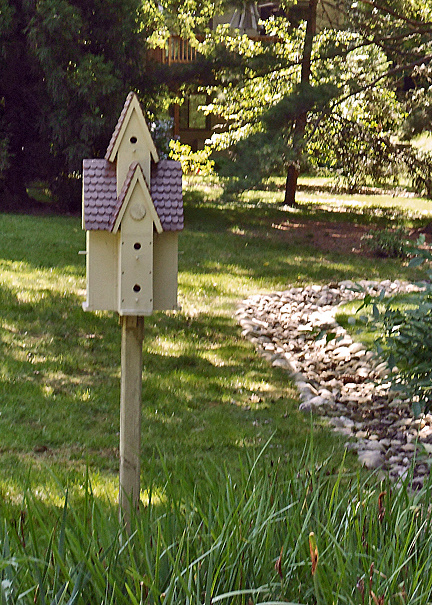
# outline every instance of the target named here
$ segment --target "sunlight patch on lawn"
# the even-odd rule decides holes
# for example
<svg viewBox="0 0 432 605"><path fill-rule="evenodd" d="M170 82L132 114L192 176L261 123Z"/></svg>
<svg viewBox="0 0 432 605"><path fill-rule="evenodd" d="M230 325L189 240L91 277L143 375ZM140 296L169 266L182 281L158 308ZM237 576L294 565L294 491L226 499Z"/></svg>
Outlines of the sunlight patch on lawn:
<svg viewBox="0 0 432 605"><path fill-rule="evenodd" d="M407 212L411 218L432 215L432 201L422 198L407 196L375 195L353 194L349 195L320 192L315 194L308 192L303 192L299 191L296 197L299 203L304 204L315 204L321 207L327 207L333 211L343 212L350 212L351 209L368 209L370 210L384 208L388 209L395 208Z"/></svg>

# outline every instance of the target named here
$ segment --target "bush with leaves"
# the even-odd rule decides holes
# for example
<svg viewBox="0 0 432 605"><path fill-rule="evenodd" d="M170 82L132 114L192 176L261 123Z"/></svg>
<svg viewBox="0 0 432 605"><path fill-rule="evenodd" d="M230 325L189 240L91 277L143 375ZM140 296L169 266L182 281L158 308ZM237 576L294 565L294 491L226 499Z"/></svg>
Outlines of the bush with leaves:
<svg viewBox="0 0 432 605"><path fill-rule="evenodd" d="M402 227L395 229L385 229L373 230L367 233L362 239L366 247L375 255L379 257L392 258L406 258L409 254L412 247L408 239L408 233L406 229Z"/></svg>
<svg viewBox="0 0 432 605"><path fill-rule="evenodd" d="M403 393L412 403L413 412L416 417L422 412L426 413L432 410L432 366L431 362L432 342L432 270L427 268L426 273L427 281L421 282L419 291L410 296L409 305L403 306L393 297L386 299L380 296L380 303L384 303L384 310L380 312L376 303L369 296L365 297L365 305L372 305L374 318L382 330L382 335L377 342L378 352L387 356L389 366L393 371L393 387ZM409 264L413 267L418 266L427 261L429 264L432 260L432 253L428 250L417 248L417 254ZM419 244L424 244L424 237L419 240Z"/></svg>
<svg viewBox="0 0 432 605"><path fill-rule="evenodd" d="M183 173L187 175L195 175L208 176L213 174L214 162L210 157L212 150L207 146L203 149L193 152L189 145L180 143L178 140L171 140L169 143L169 157L180 162L182 167Z"/></svg>

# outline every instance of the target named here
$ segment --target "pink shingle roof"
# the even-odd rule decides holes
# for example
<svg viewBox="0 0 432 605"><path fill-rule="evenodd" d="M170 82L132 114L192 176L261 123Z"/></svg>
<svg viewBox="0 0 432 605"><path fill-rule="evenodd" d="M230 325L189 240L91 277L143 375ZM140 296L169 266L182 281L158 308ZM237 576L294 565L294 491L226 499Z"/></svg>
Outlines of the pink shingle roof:
<svg viewBox="0 0 432 605"><path fill-rule="evenodd" d="M85 159L83 163L83 194L84 228L87 230L110 230L110 220L117 203L116 166L104 159Z"/></svg>
<svg viewBox="0 0 432 605"><path fill-rule="evenodd" d="M117 186L115 165L105 159L83 160L83 199L84 229L89 230L101 230L112 231L138 164L134 162L130 167L118 199L116 193ZM162 160L156 164L152 165L150 192L152 200L164 231L177 231L183 229L182 171L180 163L172 160Z"/></svg>
<svg viewBox="0 0 432 605"><path fill-rule="evenodd" d="M162 226L164 231L175 231L182 230L184 225L183 212L182 185L182 170L179 162L171 160L162 160L152 166L151 181L151 196Z"/></svg>

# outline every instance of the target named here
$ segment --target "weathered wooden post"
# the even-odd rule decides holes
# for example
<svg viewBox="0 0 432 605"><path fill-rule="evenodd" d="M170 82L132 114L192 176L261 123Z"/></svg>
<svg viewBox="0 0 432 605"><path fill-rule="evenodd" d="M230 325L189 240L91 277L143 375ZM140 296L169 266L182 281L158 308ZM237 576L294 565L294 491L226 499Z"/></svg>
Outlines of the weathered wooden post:
<svg viewBox="0 0 432 605"><path fill-rule="evenodd" d="M177 309L178 232L183 228L182 179L180 163L169 160L160 160L153 142L137 97L134 93L129 93L110 142L104 159L83 160L83 228L87 231L86 260L87 290L83 307L85 311L107 310L119 313L122 333L121 358L120 446L120 483L119 494L120 514L129 529L130 525L130 505L138 507L140 491L140 461L142 362L142 347L144 332L144 318L156 310Z"/></svg>
<svg viewBox="0 0 432 605"><path fill-rule="evenodd" d="M121 321L121 381L120 404L120 439L119 498L120 512L129 526L130 518L130 506L137 507L139 502L140 486L140 459L141 437L141 403L142 381L142 349L144 333L144 317L122 316Z"/></svg>

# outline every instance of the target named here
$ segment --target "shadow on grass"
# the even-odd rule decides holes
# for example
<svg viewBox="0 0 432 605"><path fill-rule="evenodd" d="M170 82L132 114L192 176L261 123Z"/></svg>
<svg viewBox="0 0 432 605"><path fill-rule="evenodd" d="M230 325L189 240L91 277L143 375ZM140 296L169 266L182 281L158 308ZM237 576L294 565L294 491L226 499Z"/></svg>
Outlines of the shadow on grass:
<svg viewBox="0 0 432 605"><path fill-rule="evenodd" d="M1 337L0 411L1 453L3 461L3 474L23 474L28 465L63 465L65 469L83 468L86 460L93 468L113 472L118 470L120 347L120 330L115 317L84 313L80 310L78 296L47 293L38 304L21 303L9 288L1 287L0 302L4 309ZM172 469L176 467L178 457L197 462L226 457L233 462L238 456L259 449L276 431L275 448L284 451L286 447L302 448L290 430L294 414L305 435L309 429L308 421L298 413L293 391L283 371L272 370L259 359L247 343L238 339L238 329L233 330L233 320L228 317L200 315L194 319L179 313L175 315L158 314L146 320L143 365L143 419L142 438L143 474L147 475L152 458L160 475L163 470L162 459L154 452L162 451Z"/></svg>
<svg viewBox="0 0 432 605"><path fill-rule="evenodd" d="M300 455L310 430L310 420L300 415L293 385L284 372L270 367L257 357L250 344L242 340L233 316L233 303L258 288L278 288L291 283L333 280L364 271L365 265L357 264L354 269L350 260L319 256L311 247L299 249L295 242L281 246L262 225L260 238L251 233L256 224L267 223L283 215L279 208L264 204L256 209L205 207L185 210L190 227L180 237L180 288L188 305L196 304L197 313L157 314L145 320L142 455L143 477L151 472L162 478L164 464L174 470L179 460L192 467L200 461L226 461L235 472L238 456L258 450L274 434L271 454L280 457ZM3 477L25 473L29 466L61 468L63 473L83 473L87 462L92 469L114 474L118 470L120 347L120 330L116 317L103 313L83 313L76 283L84 277L83 260L76 255L85 240L77 219L0 216L7 237L0 252L9 273L9 285L0 287L0 303L2 307L0 394L1 461ZM318 426L316 439L326 454L338 446L337 439ZM248 226L245 236L232 230L241 218Z"/></svg>
<svg viewBox="0 0 432 605"><path fill-rule="evenodd" d="M0 257L15 262L25 262L36 268L55 268L71 271L75 273L82 272L85 264L84 257L78 256L78 252L85 249L85 233L82 229L79 219L65 216L35 216L4 214L0 214L0 229L1 233L0 248Z"/></svg>
<svg viewBox="0 0 432 605"><path fill-rule="evenodd" d="M264 192L249 192L244 195L226 195L221 192L217 195L209 198L206 191L185 191L184 197L186 220L190 227L197 228L200 224L211 230L226 229L236 225L242 226L250 231L268 226L273 222L282 222L291 220L338 222L346 222L361 225L373 225L381 228L391 226L408 224L416 228L426 223L431 219L412 216L408 210L397 206L381 206L377 204L360 204L356 205L345 203L341 200L333 201L323 198L321 202L300 202L297 208L291 209L283 205L282 197L278 199ZM351 196L347 195L347 201Z"/></svg>

